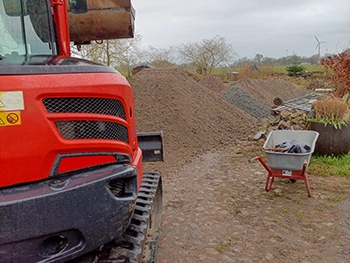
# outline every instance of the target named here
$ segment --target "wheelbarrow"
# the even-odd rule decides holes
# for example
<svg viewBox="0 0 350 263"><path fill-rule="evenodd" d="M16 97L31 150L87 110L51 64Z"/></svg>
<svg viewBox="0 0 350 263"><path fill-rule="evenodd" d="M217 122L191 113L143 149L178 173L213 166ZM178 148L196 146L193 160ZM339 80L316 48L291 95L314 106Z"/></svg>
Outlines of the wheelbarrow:
<svg viewBox="0 0 350 263"><path fill-rule="evenodd" d="M265 189L267 193L271 188L276 177L281 178L288 179L292 181L301 180L305 182L307 192L309 197L311 197L310 187L307 175L305 171L310 160L311 156L314 151L315 145L319 135L318 132L302 130L277 130L269 133L269 134L263 146L263 149L266 155L267 163L259 156L250 159L250 161L258 160L268 172ZM288 153L286 148L278 147L292 141L296 141L301 145L306 145L308 150L302 153Z"/></svg>

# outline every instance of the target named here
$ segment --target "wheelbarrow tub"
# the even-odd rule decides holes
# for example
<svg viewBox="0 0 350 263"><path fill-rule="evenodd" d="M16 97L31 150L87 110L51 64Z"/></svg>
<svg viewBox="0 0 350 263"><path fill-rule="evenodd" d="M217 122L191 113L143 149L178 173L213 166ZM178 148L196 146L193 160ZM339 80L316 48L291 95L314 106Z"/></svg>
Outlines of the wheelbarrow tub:
<svg viewBox="0 0 350 263"><path fill-rule="evenodd" d="M277 130L269 133L267 138L263 146L264 149L273 148L277 145L287 141L288 142L295 140L300 143L308 145L312 149L307 153L290 153L278 152L270 150L264 150L267 160L268 166L272 169L278 170L297 171L301 171L303 168L303 164L305 160L309 163L311 156L315 149L316 142L319 135L318 132L306 130Z"/></svg>

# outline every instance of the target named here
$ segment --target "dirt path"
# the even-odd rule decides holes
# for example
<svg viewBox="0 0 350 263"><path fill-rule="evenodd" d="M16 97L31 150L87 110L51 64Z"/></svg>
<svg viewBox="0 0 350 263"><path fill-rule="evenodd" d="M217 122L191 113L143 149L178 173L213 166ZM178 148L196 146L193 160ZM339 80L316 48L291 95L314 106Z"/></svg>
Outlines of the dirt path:
<svg viewBox="0 0 350 263"><path fill-rule="evenodd" d="M248 142L239 147L229 147L218 152L211 152L197 157L177 171L171 171L171 165L163 169L164 203L163 210L163 220L158 259L160 263L239 262L262 262L345 263L350 261L350 245L348 239L350 232L350 188L349 181L342 177L330 178L310 176L312 197L308 199L304 184L301 180L293 184L285 180L276 180L271 191L266 194L264 187L266 172L260 163L247 163L248 158L255 156L248 147L256 147L253 142Z"/></svg>

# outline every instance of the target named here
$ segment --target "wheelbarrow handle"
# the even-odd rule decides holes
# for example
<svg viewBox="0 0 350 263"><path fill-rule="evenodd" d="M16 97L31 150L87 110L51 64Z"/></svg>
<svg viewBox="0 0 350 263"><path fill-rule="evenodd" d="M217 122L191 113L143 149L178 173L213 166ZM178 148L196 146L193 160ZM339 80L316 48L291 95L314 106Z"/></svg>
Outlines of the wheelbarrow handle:
<svg viewBox="0 0 350 263"><path fill-rule="evenodd" d="M279 152L280 151L285 151L289 149L287 148L263 148L263 150L271 151L275 151Z"/></svg>
<svg viewBox="0 0 350 263"><path fill-rule="evenodd" d="M260 156L255 156L257 157L252 158L247 161L252 162L256 160L260 162L269 173L272 173L272 170L271 169L267 164Z"/></svg>
<svg viewBox="0 0 350 263"><path fill-rule="evenodd" d="M250 163L253 163L255 161L260 157L258 156L251 158L247 161Z"/></svg>

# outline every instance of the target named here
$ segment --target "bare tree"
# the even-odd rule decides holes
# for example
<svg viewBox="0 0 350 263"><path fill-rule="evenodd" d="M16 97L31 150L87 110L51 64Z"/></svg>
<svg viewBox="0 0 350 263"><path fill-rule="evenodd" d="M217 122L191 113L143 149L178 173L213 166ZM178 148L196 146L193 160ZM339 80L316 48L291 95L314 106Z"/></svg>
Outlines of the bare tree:
<svg viewBox="0 0 350 263"><path fill-rule="evenodd" d="M168 49L158 49L151 46L149 46L147 50L144 51L144 55L146 58L146 60L150 62L152 66L157 67L171 67L175 65L174 60L175 48L171 47Z"/></svg>
<svg viewBox="0 0 350 263"><path fill-rule="evenodd" d="M196 42L182 45L178 48L180 55L186 62L191 63L196 67L198 73L205 75L210 74L214 68L221 66L225 66L233 61L234 52L232 46L225 41L224 37L216 36L211 39L205 39L200 42Z"/></svg>
<svg viewBox="0 0 350 263"><path fill-rule="evenodd" d="M259 66L261 65L263 57L265 57L261 54L257 53L254 58L253 60L256 65Z"/></svg>
<svg viewBox="0 0 350 263"><path fill-rule="evenodd" d="M135 64L139 61L142 56L141 45L142 40L142 36L138 34L137 33L133 39L124 39L118 40L118 44L116 47L116 51L117 49L115 60L120 70L124 71L122 72L127 72L127 77L130 78L132 73L132 69Z"/></svg>
<svg viewBox="0 0 350 263"><path fill-rule="evenodd" d="M141 54L140 48L142 36L137 33L134 38L128 39L119 39L95 41L92 42L91 45L85 45L80 48L79 52L77 48L72 50L73 55L81 57L98 63L117 68L126 73L130 78L132 70L132 66L136 64Z"/></svg>

